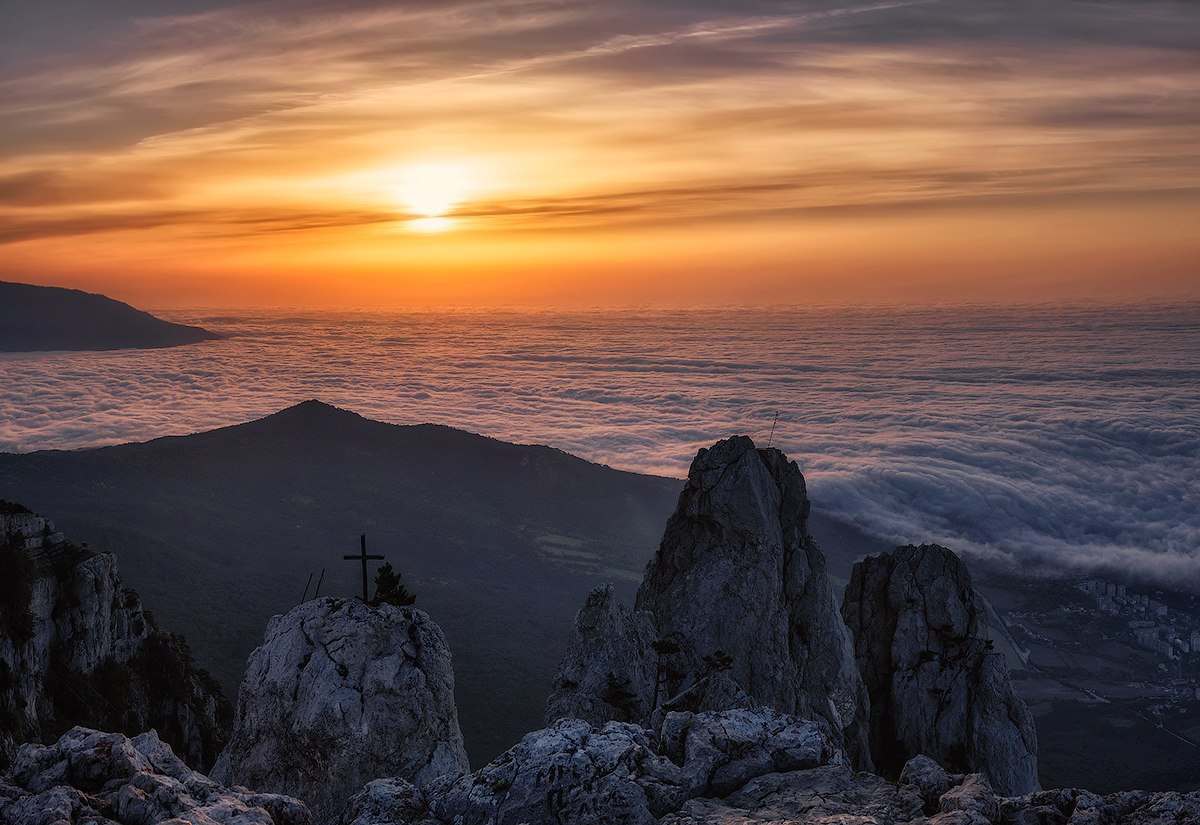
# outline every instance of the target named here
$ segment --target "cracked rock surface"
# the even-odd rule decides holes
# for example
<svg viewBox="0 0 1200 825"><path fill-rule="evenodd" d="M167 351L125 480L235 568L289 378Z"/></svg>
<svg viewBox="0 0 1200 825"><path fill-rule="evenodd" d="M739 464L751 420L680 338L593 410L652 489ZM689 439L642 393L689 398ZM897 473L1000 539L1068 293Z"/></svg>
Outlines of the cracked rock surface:
<svg viewBox="0 0 1200 825"><path fill-rule="evenodd" d="M359 600L324 597L306 602L284 615L271 618L263 643L251 654L239 692L234 730L212 773L218 781L304 797L319 822L335 819L351 796L373 779L400 778L420 787L444 775L461 776L468 768L453 695L454 685L450 652L440 628L423 612L412 607L368 606Z"/></svg>
<svg viewBox="0 0 1200 825"><path fill-rule="evenodd" d="M547 702L546 724L550 724L560 718L577 718L600 724L609 721L638 722L647 719L654 708L655 657L652 646L657 637L652 617L646 612L633 613L617 602L611 585L601 585L593 590L578 613L568 641L568 653L561 663L553 691ZM623 696L614 695L616 691L623 691Z"/></svg>
<svg viewBox="0 0 1200 825"><path fill-rule="evenodd" d="M201 825L311 825L313 821L308 808L295 798L225 787L186 766L153 731L129 739L122 735L76 727L49 746L28 744L21 747L8 775L0 781L0 822L22 825L150 825L161 823Z"/></svg>
<svg viewBox="0 0 1200 825"><path fill-rule="evenodd" d="M533 733L478 772L430 794L432 812L438 820L457 825L515 825L519 823L575 823L582 825L653 823L697 796L728 793L767 773L841 763L846 759L824 724L796 719L770 710L755 712L739 710L707 714L669 713L660 737L629 723L609 722L598 729L580 720L560 720L548 728Z"/></svg>
<svg viewBox="0 0 1200 825"><path fill-rule="evenodd" d="M1200 821L1200 793L1120 793L1102 797L1080 790L1065 789L1008 797L997 794L983 774L949 774L924 755L914 758L903 769L898 783L868 772L855 773L823 721L806 721L763 709L696 714L670 713L657 732L619 721L596 726L567 718L526 736L519 744L473 775L434 783L422 791L405 782L373 781L349 802L340 825L775 825L1189 825Z"/></svg>
<svg viewBox="0 0 1200 825"><path fill-rule="evenodd" d="M1036 732L1031 714L1012 688L1003 655L991 653L985 634L984 608L979 604L968 570L955 553L936 545L899 547L891 553L868 557L855 565L843 600L842 615L854 636L857 661L870 696L871 750L877 771L894 779L908 760L923 753L951 772L986 774L995 790L1005 794L1023 794L1037 789Z"/></svg>
<svg viewBox="0 0 1200 825"><path fill-rule="evenodd" d="M760 706L829 723L857 765L869 768L866 695L855 661L851 637L839 615L822 554L806 530L810 506L801 470L777 449L757 449L749 438L736 436L699 451L655 557L648 566L632 612L613 602L611 591L595 590L579 614L548 705L548 721L568 714L599 724L611 718L647 724L679 695L690 691L691 708L718 711L725 699L737 706ZM720 690L694 687L716 672L724 678ZM670 652L654 651L654 641L668 643Z"/></svg>

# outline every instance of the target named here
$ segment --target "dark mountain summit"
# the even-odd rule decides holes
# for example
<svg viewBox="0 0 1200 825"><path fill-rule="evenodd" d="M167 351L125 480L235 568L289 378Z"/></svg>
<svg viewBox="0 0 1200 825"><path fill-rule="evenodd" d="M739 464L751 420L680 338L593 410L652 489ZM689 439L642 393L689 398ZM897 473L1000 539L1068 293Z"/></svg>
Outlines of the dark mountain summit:
<svg viewBox="0 0 1200 825"><path fill-rule="evenodd" d="M416 607L428 611L444 629L455 654L462 725L470 754L477 762L491 757L540 722L545 687L552 679L567 629L583 596L602 581L614 581L629 598L678 495L679 482L613 470L548 447L511 444L439 425L395 426L310 400L259 420L198 434L90 450L0 454L0 495L55 514L62 527L99 549L119 552L125 577L166 625L185 629L197 658L233 693L268 618L298 604L311 572L314 587L324 568L321 595L352 595L361 591L360 568L341 557L358 551L358 533L367 533L371 552L383 554L418 596Z"/></svg>
<svg viewBox="0 0 1200 825"><path fill-rule="evenodd" d="M166 347L217 339L220 335L198 327L169 322L106 296L70 289L0 281L0 351L99 350Z"/></svg>

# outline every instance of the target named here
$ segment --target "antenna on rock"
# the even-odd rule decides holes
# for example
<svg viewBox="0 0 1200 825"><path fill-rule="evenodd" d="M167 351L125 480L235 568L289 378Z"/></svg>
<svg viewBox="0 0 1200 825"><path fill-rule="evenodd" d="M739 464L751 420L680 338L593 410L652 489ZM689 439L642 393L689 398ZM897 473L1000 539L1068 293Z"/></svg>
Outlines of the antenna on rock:
<svg viewBox="0 0 1200 825"><path fill-rule="evenodd" d="M310 572L304 591L302 596L301 603L307 601L307 596L309 588L311 585L314 573Z"/></svg>
<svg viewBox="0 0 1200 825"><path fill-rule="evenodd" d="M766 447L770 448L773 438L774 433L778 419L778 411L776 411L772 424L771 428L770 433Z"/></svg>

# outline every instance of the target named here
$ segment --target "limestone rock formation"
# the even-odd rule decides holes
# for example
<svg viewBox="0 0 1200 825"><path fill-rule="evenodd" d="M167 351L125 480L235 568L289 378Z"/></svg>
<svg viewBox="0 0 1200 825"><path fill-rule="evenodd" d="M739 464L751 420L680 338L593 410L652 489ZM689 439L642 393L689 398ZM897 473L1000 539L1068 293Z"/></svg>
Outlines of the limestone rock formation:
<svg viewBox="0 0 1200 825"><path fill-rule="evenodd" d="M0 781L0 822L16 825L149 825L164 822L204 825L311 825L313 820L305 804L293 798L224 787L187 767L153 731L129 739L121 735L76 727L49 746L26 744L19 750L9 775Z"/></svg>
<svg viewBox="0 0 1200 825"><path fill-rule="evenodd" d="M547 709L547 724L561 718L576 718L599 724L608 721L636 722L648 718L654 707L654 684L657 658L652 647L656 637L652 619L647 613L633 613L615 600L612 585L603 585L594 589L577 615L568 644L568 652L561 662Z"/></svg>
<svg viewBox="0 0 1200 825"><path fill-rule="evenodd" d="M77 724L115 728L132 734L154 727L191 765L210 765L224 740L231 711L214 679L193 665L185 640L156 627L136 593L122 586L114 555L94 553L65 539L50 521L9 502L0 502L0 570L5 571L0 586L0 768L9 761L18 742L51 738Z"/></svg>
<svg viewBox="0 0 1200 825"><path fill-rule="evenodd" d="M428 812L428 805L425 795L419 788L401 779L379 779L371 782L351 798L339 820L339 825L439 825Z"/></svg>
<svg viewBox="0 0 1200 825"><path fill-rule="evenodd" d="M864 690L857 676L850 637L841 623L821 552L806 530L810 506L803 476L797 466L776 449L758 450L748 437L725 439L696 456L675 514L670 518L659 551L648 567L634 607L652 613L660 636L680 644L676 667L667 673L667 694L688 688L714 667L704 660L721 651L729 656L728 675L756 703L798 716L823 718L842 734L852 754L858 756L866 742Z"/></svg>
<svg viewBox="0 0 1200 825"><path fill-rule="evenodd" d="M1036 734L1032 717L1011 686L1003 656L991 653L983 621L984 614L965 565L950 550L934 545L900 547L892 553L869 557L855 565L845 595L841 613L854 635L857 662L870 695L872 756L882 775L896 777L907 760L923 753L951 771L985 773L999 793L1024 794L1037 789Z"/></svg>
<svg viewBox="0 0 1200 825"><path fill-rule="evenodd" d="M438 821L475 825L495 823L572 823L579 825L618 823L656 823L658 818L679 809L688 799L734 791L755 777L774 772L843 763L845 757L824 726L765 710L757 712L736 711L708 714L672 713L664 723L661 745L649 731L628 723L610 722L598 729L580 720L561 719L549 728L532 733L480 771L432 793L431 811Z"/></svg>
<svg viewBox="0 0 1200 825"><path fill-rule="evenodd" d="M918 756L903 767L899 783L870 773L855 773L824 721L805 721L763 709L697 714L668 712L658 732L615 721L597 727L566 718L526 736L520 743L471 776L434 782L422 790L399 780L374 781L350 800L339 825L609 825L752 825L1042 825L1159 825L1200 822L1200 794L1132 792L1101 797L1079 790L1047 791L1012 797L997 795L983 774L949 774L928 757Z"/></svg>
<svg viewBox="0 0 1200 825"><path fill-rule="evenodd" d="M803 823L807 825L890 825L901 823L923 823L921 798L911 786L898 786L872 774L854 774L847 765L842 764L784 773L772 773L756 778L725 798L703 798L691 800L677 812L661 819L662 825L746 825L750 823Z"/></svg>
<svg viewBox="0 0 1200 825"><path fill-rule="evenodd" d="M859 766L868 767L866 693L854 661L851 637L839 617L821 553L806 530L809 504L802 472L777 449L757 449L748 437L735 437L698 452L657 554L647 568L632 613L612 603L610 595L594 592L579 616L549 704L549 719L569 713L597 724L611 718L648 722L658 707L720 672L738 688L730 694L751 704L830 722ZM714 701L718 696L704 687L700 691Z"/></svg>
<svg viewBox="0 0 1200 825"><path fill-rule="evenodd" d="M1200 821L1200 794L1129 792L1102 797L1079 790L1046 791L1018 797L996 797L983 775L975 774L957 778L958 784L934 801L931 811L923 814L922 799L915 786L894 783L872 774L853 774L844 766L831 766L787 773L773 773L758 777L725 798L700 798L688 801L679 812L660 818L661 825L872 825L1106 825L1175 825Z"/></svg>
<svg viewBox="0 0 1200 825"><path fill-rule="evenodd" d="M239 693L233 732L212 773L218 781L303 797L321 822L337 817L349 798L370 780L396 776L422 786L443 775L460 776L468 769L454 701L454 684L450 653L440 628L423 612L412 607L370 606L359 600L324 597L312 600L270 620L263 644L251 654Z"/></svg>

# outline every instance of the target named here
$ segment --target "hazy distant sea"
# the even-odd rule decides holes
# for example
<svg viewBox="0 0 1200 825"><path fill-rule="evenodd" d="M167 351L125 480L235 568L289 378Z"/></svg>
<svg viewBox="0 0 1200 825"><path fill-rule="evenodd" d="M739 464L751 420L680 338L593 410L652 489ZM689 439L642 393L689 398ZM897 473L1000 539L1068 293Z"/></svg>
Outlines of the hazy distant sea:
<svg viewBox="0 0 1200 825"><path fill-rule="evenodd" d="M0 451L72 448L186 433L258 417L313 397L389 422L440 422L512 441L545 443L620 468L682 477L696 449L735 432L772 442L799 460L817 507L893 540L942 542L956 548L1075 566L1113 564L1172 583L1200 582L1200 304L1181 307L717 311L344 313L170 311L159 314L230 334L228 340L164 350L0 356Z"/></svg>

